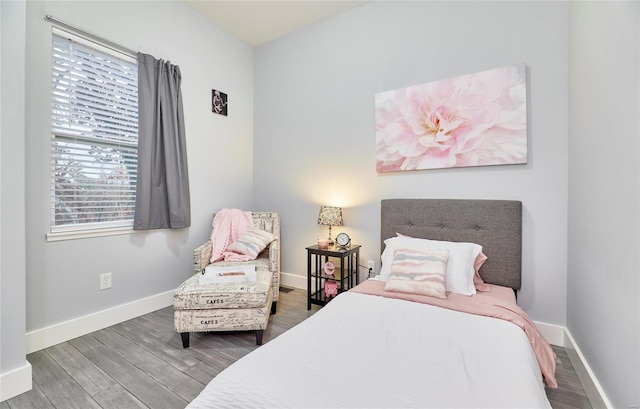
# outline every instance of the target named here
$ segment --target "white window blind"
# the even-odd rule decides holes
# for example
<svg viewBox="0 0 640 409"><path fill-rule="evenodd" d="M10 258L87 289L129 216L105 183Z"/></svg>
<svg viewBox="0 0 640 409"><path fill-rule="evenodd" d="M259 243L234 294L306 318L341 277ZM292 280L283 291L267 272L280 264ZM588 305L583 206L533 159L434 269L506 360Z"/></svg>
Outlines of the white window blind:
<svg viewBox="0 0 640 409"><path fill-rule="evenodd" d="M133 219L137 173L138 108L138 73L136 60L61 30L54 29L52 45L52 95L51 108L52 130L52 219L51 234L81 231L98 231L106 229L131 228Z"/></svg>

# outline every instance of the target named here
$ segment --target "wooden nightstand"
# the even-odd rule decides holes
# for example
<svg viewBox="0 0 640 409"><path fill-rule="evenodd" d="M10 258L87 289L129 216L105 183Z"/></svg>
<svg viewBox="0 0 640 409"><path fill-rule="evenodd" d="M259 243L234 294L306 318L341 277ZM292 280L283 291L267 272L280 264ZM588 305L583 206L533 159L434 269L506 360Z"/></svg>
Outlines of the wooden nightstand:
<svg viewBox="0 0 640 409"><path fill-rule="evenodd" d="M326 281L334 281L337 285L338 293L349 290L359 283L358 272L360 245L353 245L345 249L330 245L328 249L321 249L316 245L306 247L307 253L308 268L307 287L307 307L309 311L312 304L321 305L325 305L328 301L325 296L324 285ZM323 266L328 261L332 261L336 267L333 276L325 274Z"/></svg>

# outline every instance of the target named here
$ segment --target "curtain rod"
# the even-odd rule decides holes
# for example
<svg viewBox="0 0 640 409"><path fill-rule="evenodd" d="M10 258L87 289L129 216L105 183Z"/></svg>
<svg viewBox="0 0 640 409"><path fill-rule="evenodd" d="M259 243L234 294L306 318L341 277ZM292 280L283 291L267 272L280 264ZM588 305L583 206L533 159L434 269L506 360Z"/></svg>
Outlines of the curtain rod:
<svg viewBox="0 0 640 409"><path fill-rule="evenodd" d="M102 45L133 58L137 58L137 52L124 47L105 39L95 35L62 21L55 18L49 15L45 15L45 20L53 23L63 28L65 28L75 32Z"/></svg>

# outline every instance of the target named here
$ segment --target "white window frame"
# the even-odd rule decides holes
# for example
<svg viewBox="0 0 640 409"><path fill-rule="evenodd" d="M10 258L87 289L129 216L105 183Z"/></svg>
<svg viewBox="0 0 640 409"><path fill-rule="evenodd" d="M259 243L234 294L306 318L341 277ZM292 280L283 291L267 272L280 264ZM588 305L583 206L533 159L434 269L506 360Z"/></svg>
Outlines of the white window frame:
<svg viewBox="0 0 640 409"><path fill-rule="evenodd" d="M51 130L51 151L50 155L51 167L50 204L51 208L50 228L46 236L46 241L53 241L106 236L133 233L133 218L125 220L94 223L83 223L59 225L55 225L56 207L55 199L56 195L55 171L53 151L56 141L62 139L77 140L81 142L89 142L94 138L98 144L108 144L115 145L114 142L100 137L80 136L70 133ZM75 42L122 60L137 64L137 59L133 56L114 49L108 46L56 27L52 27L53 34L69 39ZM118 145L137 148L137 143L130 143L119 141ZM53 89L51 89L50 101L53 101ZM53 69L53 61L51 61L51 69Z"/></svg>

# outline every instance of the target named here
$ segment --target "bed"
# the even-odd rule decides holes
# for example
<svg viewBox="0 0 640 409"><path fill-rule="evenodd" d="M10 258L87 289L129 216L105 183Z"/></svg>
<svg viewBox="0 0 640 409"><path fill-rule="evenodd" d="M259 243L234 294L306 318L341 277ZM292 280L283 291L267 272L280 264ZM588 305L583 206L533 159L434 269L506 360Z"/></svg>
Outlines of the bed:
<svg viewBox="0 0 640 409"><path fill-rule="evenodd" d="M551 408L543 387L555 387L555 358L550 347L526 315L516 304L516 293L521 284L521 256L522 204L515 201L416 199L389 199L381 201L381 243L384 250L382 271L392 269L386 280L367 280L348 292L342 293L308 319L239 360L215 377L188 407L192 409L237 407L328 408ZM453 242L454 249L443 253L446 268L458 260L455 246L476 243L487 258L477 271L481 279L476 288L485 287L474 295L447 292L445 297L385 290L386 285L398 277L406 243L432 244ZM442 249L420 250L429 263L438 262Z"/></svg>

